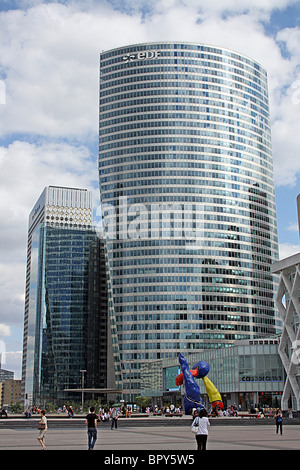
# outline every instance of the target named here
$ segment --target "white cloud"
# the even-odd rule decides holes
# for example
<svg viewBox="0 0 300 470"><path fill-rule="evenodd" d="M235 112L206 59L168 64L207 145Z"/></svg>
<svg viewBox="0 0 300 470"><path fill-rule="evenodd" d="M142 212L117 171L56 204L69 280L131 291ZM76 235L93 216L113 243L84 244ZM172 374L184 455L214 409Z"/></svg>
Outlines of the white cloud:
<svg viewBox="0 0 300 470"><path fill-rule="evenodd" d="M22 359L22 351L18 350L16 351L6 351L5 354L5 362L2 362L2 366L7 370L12 371L15 373L14 378L16 380L20 380L22 375L21 369Z"/></svg>
<svg viewBox="0 0 300 470"><path fill-rule="evenodd" d="M1 220L0 243L0 321L10 322L20 326L23 320L24 302L28 216L32 208L45 186L52 185L57 185L86 188L92 190L97 184L97 168L96 157L91 155L87 147L55 142L36 144L16 141L7 148L0 147L0 208Z"/></svg>
<svg viewBox="0 0 300 470"><path fill-rule="evenodd" d="M6 86L6 106L0 107L0 136L11 132L32 133L50 136L77 137L96 136L98 131L98 64L100 51L128 43L145 42L154 40L176 40L200 42L224 46L244 53L261 62L269 72L272 113L277 116L277 100L273 99L273 92L278 98L278 89L291 84L290 80L296 65L295 61L282 58L279 43L285 42L294 55L297 51L298 38L296 32L282 31L277 40L265 34L261 20L268 21L272 10L284 7L293 2L287 0L265 1L232 0L208 2L201 0L182 1L164 0L149 3L131 0L126 2L114 2L110 5L103 2L70 2L66 4L34 2L35 6L26 11L16 10L0 14L0 42L3 46L0 52L0 74L2 63L3 76ZM285 133L278 132L280 142L286 139ZM143 17L143 11L146 7L152 13ZM122 4L122 13L112 8Z"/></svg>
<svg viewBox="0 0 300 470"><path fill-rule="evenodd" d="M10 326L2 323L0 323L0 337L4 337L11 336L11 330Z"/></svg>
<svg viewBox="0 0 300 470"><path fill-rule="evenodd" d="M300 244L294 244L290 243L286 242L288 243L281 243L279 246L279 259L281 260L293 255L296 254L300 253Z"/></svg>
<svg viewBox="0 0 300 470"><path fill-rule="evenodd" d="M39 195L46 186L53 184L57 185L83 187L90 189L97 183L97 169L96 156L90 154L90 150L85 146L59 142L31 143L16 141L6 148L0 146L0 177L1 181L0 192L0 208L2 224L0 250L6 248L5 239L11 240L12 233L15 229L19 231L22 226L27 230L27 221L28 215Z"/></svg>
<svg viewBox="0 0 300 470"><path fill-rule="evenodd" d="M20 257L19 261L7 261L0 264L0 316L1 322L12 325L21 326L23 321L24 306L25 294L24 296L25 286L25 273L26 269L25 264L26 247L25 247L22 254L22 250L20 250ZM11 252L9 249L8 254Z"/></svg>
<svg viewBox="0 0 300 470"><path fill-rule="evenodd" d="M282 68L282 75L284 78L275 91L273 101L273 124L272 129L274 156L274 160L275 178L277 185L286 186L294 186L297 180L297 176L300 172L300 160L299 156L300 142L300 136L298 124L300 120L300 54L298 45L300 40L300 27L295 28L287 28L279 32L276 37L278 44L284 44L288 59L285 60L285 67Z"/></svg>
<svg viewBox="0 0 300 470"><path fill-rule="evenodd" d="M6 85L6 106L2 106L0 113L0 136L11 132L32 133L57 137L80 137L97 136L98 126L99 55L100 51L130 36L129 31L136 31L140 19L132 18L104 7L94 12L80 11L75 5L49 4L43 3L26 11L15 10L0 13L0 74L2 68L3 78Z"/></svg>
<svg viewBox="0 0 300 470"><path fill-rule="evenodd" d="M297 232L298 234L299 230L299 226L298 223L296 223L290 222L287 228L287 230L293 232Z"/></svg>

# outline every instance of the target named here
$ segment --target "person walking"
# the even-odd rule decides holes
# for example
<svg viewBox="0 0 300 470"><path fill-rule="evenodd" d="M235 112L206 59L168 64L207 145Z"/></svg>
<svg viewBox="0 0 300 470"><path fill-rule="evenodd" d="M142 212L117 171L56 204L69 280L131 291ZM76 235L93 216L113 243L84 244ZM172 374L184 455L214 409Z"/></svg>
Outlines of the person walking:
<svg viewBox="0 0 300 470"><path fill-rule="evenodd" d="M111 428L112 430L115 425L115 429L117 429L118 419L119 413L117 409L116 408L112 408L111 413L111 420L112 420L111 424Z"/></svg>
<svg viewBox="0 0 300 470"><path fill-rule="evenodd" d="M197 447L198 451L202 450L206 450L207 441L208 435L208 427L210 424L209 420L207 417L207 413L206 411L203 407L199 412L198 417L197 415L193 421L192 426L198 426L198 431L196 435Z"/></svg>
<svg viewBox="0 0 300 470"><path fill-rule="evenodd" d="M90 412L86 417L86 425L88 429L88 450L93 450L96 442L97 440L97 425L98 417L95 413L95 409L96 408L92 407L90 408Z"/></svg>
<svg viewBox="0 0 300 470"><path fill-rule="evenodd" d="M278 409L275 415L276 425L276 433L277 435L280 427L280 434L283 435L283 431L282 426L283 419L282 411L279 409Z"/></svg>
<svg viewBox="0 0 300 470"><path fill-rule="evenodd" d="M68 414L69 418L73 418L74 414L72 406L70 405L68 410Z"/></svg>
<svg viewBox="0 0 300 470"><path fill-rule="evenodd" d="M37 438L40 443L42 447L42 450L45 450L45 435L47 431L47 419L45 415L46 414L45 410L42 410L41 413L41 419L38 424L39 435L38 438Z"/></svg>

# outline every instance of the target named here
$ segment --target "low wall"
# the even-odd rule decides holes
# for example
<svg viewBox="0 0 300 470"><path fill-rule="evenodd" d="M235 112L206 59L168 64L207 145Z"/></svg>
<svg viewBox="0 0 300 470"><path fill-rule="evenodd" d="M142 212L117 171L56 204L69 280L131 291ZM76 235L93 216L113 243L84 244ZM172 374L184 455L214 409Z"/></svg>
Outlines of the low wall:
<svg viewBox="0 0 300 470"><path fill-rule="evenodd" d="M144 414L133 417L132 415L130 418L120 417L118 421L119 428L136 427L178 426L190 426L192 421L191 416L148 416ZM209 419L212 426L233 426L270 425L275 426L275 418L235 417L210 417ZM76 415L71 419L62 415L52 415L46 415L49 429L62 428L85 428L85 415ZM0 429L12 429L16 428L31 429L36 429L41 416L35 415L29 419L22 416L17 417L12 415L7 418L0 418ZM300 425L300 419L296 418L291 419L283 418L283 425ZM110 428L111 422L100 422L98 425L100 429Z"/></svg>

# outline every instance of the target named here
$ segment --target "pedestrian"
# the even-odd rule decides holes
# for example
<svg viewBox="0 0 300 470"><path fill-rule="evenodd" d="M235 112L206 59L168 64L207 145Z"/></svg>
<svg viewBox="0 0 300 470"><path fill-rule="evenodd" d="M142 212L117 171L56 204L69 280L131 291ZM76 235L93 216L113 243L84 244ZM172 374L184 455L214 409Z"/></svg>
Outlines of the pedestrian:
<svg viewBox="0 0 300 470"><path fill-rule="evenodd" d="M115 429L117 429L118 418L119 414L118 409L114 408L112 408L111 413L111 418L112 420L111 427L112 430L115 425Z"/></svg>
<svg viewBox="0 0 300 470"><path fill-rule="evenodd" d="M46 414L45 410L42 410L41 413L41 419L38 424L39 435L38 438L37 438L40 443L42 447L42 450L45 450L45 435L47 431L47 419L45 415Z"/></svg>
<svg viewBox="0 0 300 470"><path fill-rule="evenodd" d="M90 408L90 412L86 417L86 425L88 429L88 450L93 450L96 442L97 440L97 423L98 417L95 413L95 409L96 408L92 407Z"/></svg>
<svg viewBox="0 0 300 470"><path fill-rule="evenodd" d="M68 410L68 414L69 418L73 418L74 414L72 406L70 405Z"/></svg>
<svg viewBox="0 0 300 470"><path fill-rule="evenodd" d="M196 433L197 449L198 450L206 450L207 441L208 435L208 427L210 424L208 417L207 419L207 414L206 410L203 408L199 410L198 416L196 416L192 424L192 426L198 426L198 432Z"/></svg>
<svg viewBox="0 0 300 470"><path fill-rule="evenodd" d="M279 409L278 409L275 415L276 423L276 433L277 435L280 427L280 434L283 435L282 424L283 421L282 416L282 411Z"/></svg>

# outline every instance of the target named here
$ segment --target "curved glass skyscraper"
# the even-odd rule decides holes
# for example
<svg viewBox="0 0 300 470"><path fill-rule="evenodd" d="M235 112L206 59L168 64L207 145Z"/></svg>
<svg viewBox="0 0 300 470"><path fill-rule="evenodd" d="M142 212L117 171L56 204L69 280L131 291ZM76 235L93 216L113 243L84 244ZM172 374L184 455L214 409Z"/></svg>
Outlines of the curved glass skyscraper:
<svg viewBox="0 0 300 470"><path fill-rule="evenodd" d="M228 346L238 339L248 339L275 334L278 326L274 303L276 280L270 271L270 266L278 257L277 232L267 81L266 71L256 62L240 54L222 48L190 43L171 42L132 45L101 53L100 82L100 141L99 164L102 213L106 247L107 272L109 283L111 330L117 381L134 394L139 392L139 366L146 361L171 357L179 353Z"/></svg>

